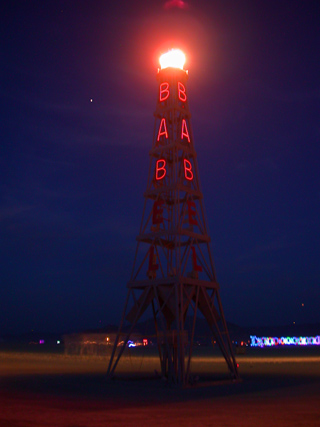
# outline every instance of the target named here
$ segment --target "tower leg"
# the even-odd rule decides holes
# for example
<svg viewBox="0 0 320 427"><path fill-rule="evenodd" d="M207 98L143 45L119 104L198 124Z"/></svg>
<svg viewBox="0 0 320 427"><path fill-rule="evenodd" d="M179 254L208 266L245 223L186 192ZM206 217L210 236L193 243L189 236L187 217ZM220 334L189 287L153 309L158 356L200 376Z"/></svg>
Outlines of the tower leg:
<svg viewBox="0 0 320 427"><path fill-rule="evenodd" d="M142 300L133 322L132 323L129 331L127 334L122 347L121 348L115 362L112 367L112 365L116 350L124 323L129 297L132 290L129 289L125 306L119 329L109 363L107 374L107 378L111 378L122 355L126 347L126 345L132 333L135 326L141 315L142 308L145 301L149 293L145 293L143 300Z"/></svg>
<svg viewBox="0 0 320 427"><path fill-rule="evenodd" d="M189 351L189 353L187 365L186 376L185 383L187 384L189 383L190 371L190 366L192 354L193 345L195 328L196 323L196 319L198 306L199 294L200 288L198 285L197 289L196 298L196 302L194 307L194 311L192 328L190 340Z"/></svg>

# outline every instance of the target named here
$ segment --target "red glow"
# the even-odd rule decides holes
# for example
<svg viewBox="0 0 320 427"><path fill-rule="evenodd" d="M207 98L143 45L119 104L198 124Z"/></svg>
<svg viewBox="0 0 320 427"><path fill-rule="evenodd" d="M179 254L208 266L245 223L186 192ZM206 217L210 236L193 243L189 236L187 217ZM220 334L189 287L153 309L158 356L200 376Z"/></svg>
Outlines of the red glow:
<svg viewBox="0 0 320 427"><path fill-rule="evenodd" d="M169 90L169 84L168 82L164 82L160 84L160 97L159 95L160 102L164 101L168 98L170 93Z"/></svg>
<svg viewBox="0 0 320 427"><path fill-rule="evenodd" d="M188 130L186 120L184 119L182 119L182 125L181 134L181 138L182 140L184 136L187 137L189 143L190 143L190 139Z"/></svg>
<svg viewBox="0 0 320 427"><path fill-rule="evenodd" d="M160 180L164 178L166 174L166 168L165 170L166 162L164 159L158 159L156 163L156 180Z"/></svg>
<svg viewBox="0 0 320 427"><path fill-rule="evenodd" d="M184 159L184 168L185 178L190 181L193 179L192 165L190 161L186 159Z"/></svg>
<svg viewBox="0 0 320 427"><path fill-rule="evenodd" d="M185 102L187 99L186 93L186 89L184 85L180 82L178 82L178 96L180 100L180 101Z"/></svg>
<svg viewBox="0 0 320 427"><path fill-rule="evenodd" d="M154 252L154 245L150 246L149 255L149 271L153 271L157 270L159 266L155 263L156 261L156 256Z"/></svg>
<svg viewBox="0 0 320 427"><path fill-rule="evenodd" d="M165 118L162 118L160 124L158 134L157 141L159 141L161 136L164 135L165 135L167 139L168 137L168 133L167 131L166 122ZM165 130L162 130L162 126L163 128Z"/></svg>
<svg viewBox="0 0 320 427"><path fill-rule="evenodd" d="M188 201L187 203L188 207L188 210L189 224L196 225L198 225L197 219L195 218L196 214L196 209L195 211L196 205L194 201Z"/></svg>
<svg viewBox="0 0 320 427"><path fill-rule="evenodd" d="M175 8L175 7L183 9L188 8L189 6L187 3L182 0L169 0L164 4L164 8L167 9Z"/></svg>
<svg viewBox="0 0 320 427"><path fill-rule="evenodd" d="M164 204L164 200L158 200L154 202L153 207L153 224L158 224L163 223L163 209L162 205Z"/></svg>
<svg viewBox="0 0 320 427"><path fill-rule="evenodd" d="M202 266L201 266L197 264L197 260L196 251L194 246L191 246L193 262L193 267L194 271L196 271L201 272L202 270Z"/></svg>

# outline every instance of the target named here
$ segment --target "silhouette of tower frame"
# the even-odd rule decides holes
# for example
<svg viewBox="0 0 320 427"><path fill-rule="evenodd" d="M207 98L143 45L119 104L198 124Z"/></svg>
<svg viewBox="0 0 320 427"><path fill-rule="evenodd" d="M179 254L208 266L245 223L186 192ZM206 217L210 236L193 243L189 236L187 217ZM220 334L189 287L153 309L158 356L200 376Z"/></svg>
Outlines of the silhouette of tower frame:
<svg viewBox="0 0 320 427"><path fill-rule="evenodd" d="M227 364L231 378L238 379L238 371L222 306L211 251L196 154L193 138L186 83L188 78L188 72L182 69L170 67L158 70L158 96L155 113L155 121L153 143L150 153L150 160L147 189L144 194L144 207L131 277L127 285L128 291L124 310L108 367L107 377L112 377L123 352L137 323L146 310L151 307L155 324L162 375L167 378L168 382L184 386L190 383L191 363L196 322L200 311L206 320ZM186 329L187 316L192 319L190 331Z"/></svg>

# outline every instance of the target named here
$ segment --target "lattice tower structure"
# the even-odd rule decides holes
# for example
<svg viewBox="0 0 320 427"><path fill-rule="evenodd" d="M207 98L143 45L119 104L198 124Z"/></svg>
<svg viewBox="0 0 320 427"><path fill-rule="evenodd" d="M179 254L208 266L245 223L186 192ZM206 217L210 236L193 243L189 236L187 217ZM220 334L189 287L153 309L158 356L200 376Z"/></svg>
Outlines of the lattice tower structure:
<svg viewBox="0 0 320 427"><path fill-rule="evenodd" d="M169 67L157 71L158 89L153 142L150 154L150 161L147 187L144 196L144 207L131 277L127 285L128 291L124 311L108 368L108 377L112 377L121 356L136 324L147 309L151 308L155 324L162 375L170 382L185 386L190 382L191 362L196 322L200 311L207 322L214 338L225 359L232 379L238 379L238 371L222 307L211 250L196 153L194 145L187 91L188 72L182 69ZM187 315L191 320L191 327L186 328Z"/></svg>

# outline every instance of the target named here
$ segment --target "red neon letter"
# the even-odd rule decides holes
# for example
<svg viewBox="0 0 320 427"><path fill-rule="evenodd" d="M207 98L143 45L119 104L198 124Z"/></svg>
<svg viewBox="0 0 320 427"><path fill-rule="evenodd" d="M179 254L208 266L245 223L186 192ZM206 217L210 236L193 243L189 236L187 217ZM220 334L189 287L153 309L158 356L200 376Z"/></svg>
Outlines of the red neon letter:
<svg viewBox="0 0 320 427"><path fill-rule="evenodd" d="M202 270L202 266L198 265L197 262L197 258L195 248L194 246L191 246L192 252L193 263L193 267L194 271L196 271L201 272Z"/></svg>
<svg viewBox="0 0 320 427"><path fill-rule="evenodd" d="M187 124L185 119L182 119L181 137L182 140L184 136L187 137L189 143L190 143L190 139L189 134L187 127Z"/></svg>
<svg viewBox="0 0 320 427"><path fill-rule="evenodd" d="M166 174L166 167L165 169L166 161L163 159L158 159L156 163L156 180L160 180L164 178Z"/></svg>
<svg viewBox="0 0 320 427"><path fill-rule="evenodd" d="M169 97L169 83L165 82L160 84L160 98L159 96L160 102L161 102L165 100Z"/></svg>
<svg viewBox="0 0 320 427"><path fill-rule="evenodd" d="M158 224L163 223L163 210L162 205L164 204L164 200L160 200L162 199L155 201L153 207L153 224Z"/></svg>
<svg viewBox="0 0 320 427"><path fill-rule="evenodd" d="M191 181L193 178L192 166L190 161L186 159L184 159L184 169L185 177L186 179Z"/></svg>
<svg viewBox="0 0 320 427"><path fill-rule="evenodd" d="M154 253L154 245L150 246L149 255L149 271L153 271L157 270L159 266L155 263L156 259L156 255Z"/></svg>
<svg viewBox="0 0 320 427"><path fill-rule="evenodd" d="M159 129L158 134L157 141L159 141L161 136L161 135L165 135L167 139L168 137L167 129L166 125L166 121L165 118L162 118L161 120ZM162 128L163 126L164 130L162 132Z"/></svg>
<svg viewBox="0 0 320 427"><path fill-rule="evenodd" d="M197 219L195 218L196 214L196 209L195 211L196 205L194 201L187 201L188 206L188 210L189 224L196 225L198 225Z"/></svg>
<svg viewBox="0 0 320 427"><path fill-rule="evenodd" d="M184 102L187 100L186 91L186 89L184 85L180 82L178 82L178 96L181 101Z"/></svg>

